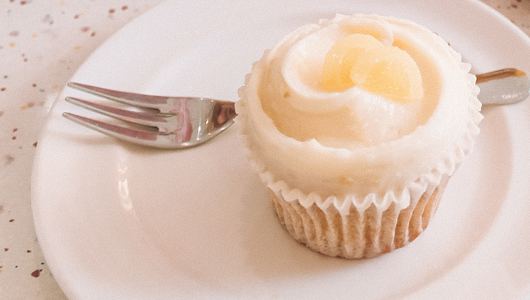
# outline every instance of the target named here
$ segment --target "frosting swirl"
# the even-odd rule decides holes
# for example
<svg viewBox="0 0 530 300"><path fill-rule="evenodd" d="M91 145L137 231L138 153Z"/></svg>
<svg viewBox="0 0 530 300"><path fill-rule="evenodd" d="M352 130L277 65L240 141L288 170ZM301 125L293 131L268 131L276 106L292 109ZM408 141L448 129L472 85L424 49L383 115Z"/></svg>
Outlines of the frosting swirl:
<svg viewBox="0 0 530 300"><path fill-rule="evenodd" d="M326 146L350 148L362 145L372 145L398 138L411 132L429 118L438 101L441 85L440 72L433 58L425 54L428 50L424 48L418 37L410 35L408 28L403 28L386 20L372 17L354 18L339 16L332 21L300 28L284 40L268 54L268 66L261 81L259 93L264 110L283 134L301 141L313 139ZM412 58L420 72L422 81L420 86L422 97L405 102L395 101L386 96L368 91L362 87L354 86L338 91L329 91L322 87L322 74L325 70L326 53L339 41L352 36L360 37L366 36L385 45L400 49ZM376 50L369 48L366 52L370 53Z"/></svg>
<svg viewBox="0 0 530 300"><path fill-rule="evenodd" d="M399 193L425 176L451 175L457 165L469 149L481 117L474 76L469 74L470 66L461 62L461 58L443 39L417 24L404 20L373 15L360 15L348 16L338 15L333 19L301 27L287 36L255 64L245 86L240 91L241 100L237 107L246 142L264 180L272 190L291 192L316 195L320 200L330 196L341 198L353 196L360 198L373 194L384 199L386 193ZM398 89L385 90L387 83L367 86L357 79L360 75L351 73L352 85L326 87L325 78L326 58L337 43L351 36L377 40L381 45L401 54L413 71L405 74L413 74L416 67L419 79L408 79L405 95ZM353 69L367 70L362 65ZM376 57L375 62L382 61ZM398 71L404 68L393 68Z"/></svg>

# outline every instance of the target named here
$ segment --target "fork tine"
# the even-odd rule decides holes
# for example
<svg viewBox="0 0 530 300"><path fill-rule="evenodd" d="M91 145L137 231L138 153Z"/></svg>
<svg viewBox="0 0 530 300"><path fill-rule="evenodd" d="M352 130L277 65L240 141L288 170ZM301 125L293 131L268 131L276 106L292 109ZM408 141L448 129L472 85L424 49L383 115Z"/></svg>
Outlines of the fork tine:
<svg viewBox="0 0 530 300"><path fill-rule="evenodd" d="M107 99L134 106L146 108L152 108L159 109L165 105L170 97L150 95L146 95L114 90L99 87L80 83L76 82L68 82L67 86L90 94L102 97Z"/></svg>
<svg viewBox="0 0 530 300"><path fill-rule="evenodd" d="M75 114L64 112L63 115L67 119L89 128L115 138L139 144L150 145L156 147L160 147L156 142L158 137L160 134L156 132L144 130L129 128L111 124L96 120L80 116Z"/></svg>
<svg viewBox="0 0 530 300"><path fill-rule="evenodd" d="M127 122L148 126L157 127L164 132L171 132L177 129L176 115L167 113L141 112L132 111L84 100L73 97L67 97L64 99L68 102L93 111Z"/></svg>

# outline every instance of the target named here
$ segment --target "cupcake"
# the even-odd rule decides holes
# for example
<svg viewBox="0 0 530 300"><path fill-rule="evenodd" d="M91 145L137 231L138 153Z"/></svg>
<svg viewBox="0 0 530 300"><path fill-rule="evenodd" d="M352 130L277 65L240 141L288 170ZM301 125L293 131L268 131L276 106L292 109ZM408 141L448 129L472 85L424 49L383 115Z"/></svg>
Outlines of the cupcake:
<svg viewBox="0 0 530 300"><path fill-rule="evenodd" d="M273 207L281 224L293 238L313 250L326 255L353 258L373 257L407 245L425 230L435 212L448 180L465 156L470 152L482 115L475 78L470 72L470 65L462 62L461 56L436 34L413 22L384 16L358 14L352 16L338 15L332 19L301 27L288 35L254 64L241 90L237 110L242 135L252 163L270 192Z"/></svg>

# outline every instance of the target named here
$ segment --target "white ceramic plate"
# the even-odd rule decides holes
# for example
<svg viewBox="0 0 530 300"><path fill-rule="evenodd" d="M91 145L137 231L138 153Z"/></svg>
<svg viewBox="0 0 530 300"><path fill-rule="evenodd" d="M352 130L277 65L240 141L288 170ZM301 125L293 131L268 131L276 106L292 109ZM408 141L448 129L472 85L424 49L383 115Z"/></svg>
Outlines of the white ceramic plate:
<svg viewBox="0 0 530 300"><path fill-rule="evenodd" d="M57 102L43 131L34 165L32 192L36 230L48 263L56 279L69 297L90 299L261 298L380 298L413 297L446 298L450 296L505 299L528 296L530 285L530 154L530 101L507 107L486 108L482 132L474 152L452 179L434 220L427 231L409 246L376 259L351 261L321 256L299 245L282 230L272 211L264 188L246 162L235 127L204 146L184 151L159 151L123 144L70 123L60 116L63 111L82 112L61 100L73 91L66 90ZM114 88L159 94L196 95L233 99L252 63L284 35L300 25L339 13L372 12L412 19L441 34L474 65L477 72L515 65L530 72L530 42L527 36L496 12L479 2L455 0L449 1L246 1L168 1L132 22L98 49L77 72L73 80Z"/></svg>

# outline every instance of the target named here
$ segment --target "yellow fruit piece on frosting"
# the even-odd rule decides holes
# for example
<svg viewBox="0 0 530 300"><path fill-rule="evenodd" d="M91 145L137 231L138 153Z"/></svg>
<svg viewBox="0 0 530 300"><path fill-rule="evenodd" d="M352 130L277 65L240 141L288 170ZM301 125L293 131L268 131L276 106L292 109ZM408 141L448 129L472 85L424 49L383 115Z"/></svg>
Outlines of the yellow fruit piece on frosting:
<svg viewBox="0 0 530 300"><path fill-rule="evenodd" d="M386 46L371 35L363 34L352 34L337 41L328 52L324 62L322 78L322 88L327 91L342 91L355 85L373 93L382 95L395 101L404 102L420 99L423 95L423 85L420 71L416 63L408 53L394 46Z"/></svg>
<svg viewBox="0 0 530 300"><path fill-rule="evenodd" d="M358 58L371 49L383 47L383 44L371 35L363 34L351 34L337 41L328 52L326 56L323 68L322 87L324 90L331 91L342 91L354 85L351 77L351 71Z"/></svg>
<svg viewBox="0 0 530 300"><path fill-rule="evenodd" d="M421 74L417 65L410 55L406 52L396 47L384 47L365 53L353 66L351 70L351 77L354 84L361 87L366 90L389 98L401 102L406 102L419 99L423 97L423 87Z"/></svg>

